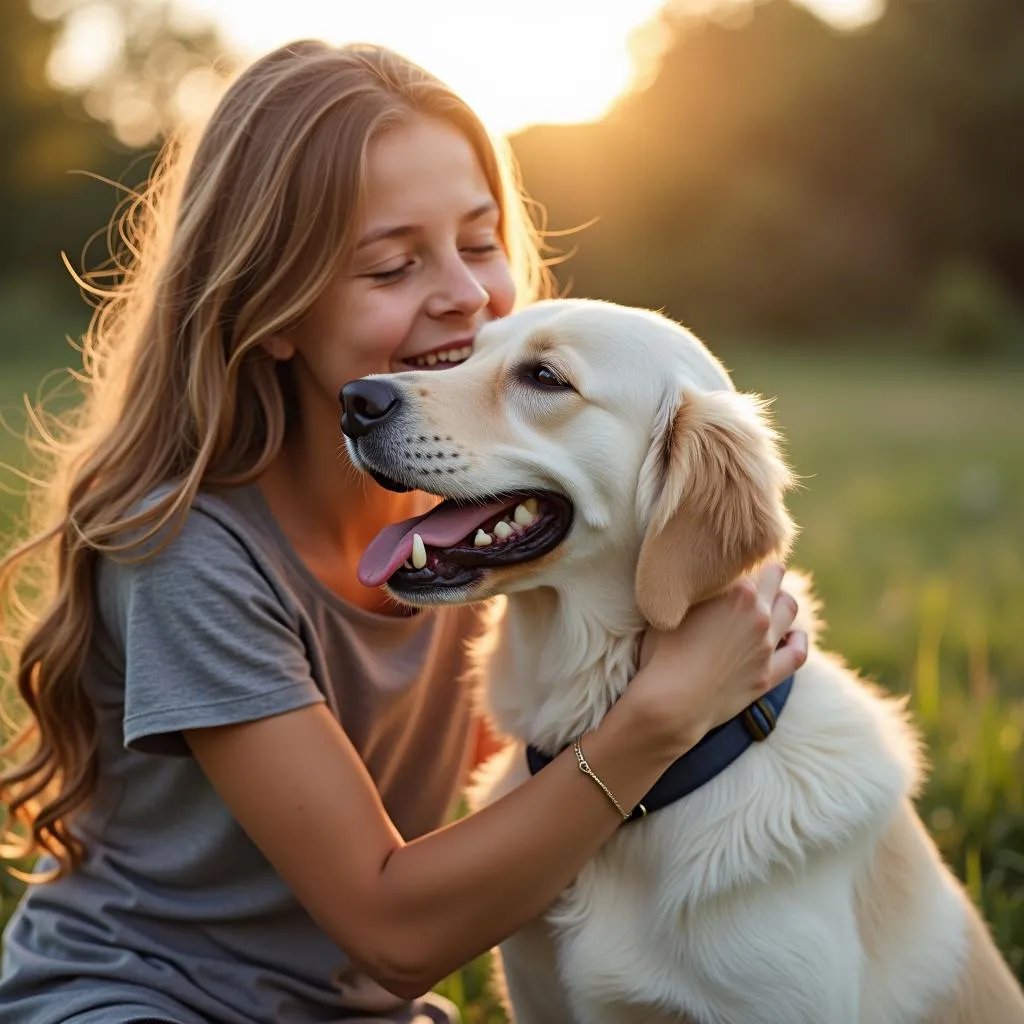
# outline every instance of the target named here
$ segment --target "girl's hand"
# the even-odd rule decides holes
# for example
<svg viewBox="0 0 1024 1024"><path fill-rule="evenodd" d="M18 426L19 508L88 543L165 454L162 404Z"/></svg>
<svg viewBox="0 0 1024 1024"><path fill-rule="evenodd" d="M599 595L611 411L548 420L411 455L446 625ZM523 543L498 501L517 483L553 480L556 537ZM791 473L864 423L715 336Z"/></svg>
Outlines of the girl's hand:
<svg viewBox="0 0 1024 1024"><path fill-rule="evenodd" d="M628 698L646 709L645 717L668 743L682 744L681 754L713 727L733 717L798 669L807 658L808 636L802 631L790 631L798 609L795 599L780 587L785 568L771 563L752 576L741 579L722 594L690 609L678 628L667 633L648 628L642 644L639 671L627 691Z"/></svg>

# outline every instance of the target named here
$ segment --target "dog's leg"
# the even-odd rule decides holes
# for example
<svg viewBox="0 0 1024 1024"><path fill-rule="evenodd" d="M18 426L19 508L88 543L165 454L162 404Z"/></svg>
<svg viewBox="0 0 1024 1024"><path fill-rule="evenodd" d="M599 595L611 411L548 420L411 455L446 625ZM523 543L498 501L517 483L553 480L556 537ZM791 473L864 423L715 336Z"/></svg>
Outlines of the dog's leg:
<svg viewBox="0 0 1024 1024"><path fill-rule="evenodd" d="M664 1011L638 1002L628 1004L600 1002L590 1002L585 1000L577 1005L577 1019L592 1024L669 1024L701 1024L696 1019L685 1014Z"/></svg>
<svg viewBox="0 0 1024 1024"><path fill-rule="evenodd" d="M861 955L851 896L851 866L838 857L806 865L798 874L781 872L767 885L754 885L723 896L698 909L687 921L689 953L684 957L689 976L678 991L678 1006L689 1008L695 1018L716 1024L862 1024L860 1002Z"/></svg>
<svg viewBox="0 0 1024 1024"><path fill-rule="evenodd" d="M911 1021L920 1024L1024 1024L1024 995L993 941L984 922L957 879L950 872L909 801L898 810L878 844L868 869L857 883L858 924L867 962L864 994L864 1024Z"/></svg>
<svg viewBox="0 0 1024 1024"><path fill-rule="evenodd" d="M965 911L968 936L968 957L953 994L929 1020L930 1024L1024 1024L1024 994L995 945L987 927L973 905L965 896Z"/></svg>
<svg viewBox="0 0 1024 1024"><path fill-rule="evenodd" d="M532 922L501 944L499 952L510 1009L510 1016L514 1024L573 1024L577 1021L566 1002L564 987L558 973L556 947L548 927L542 919ZM591 1024L581 1019L577 1024Z"/></svg>

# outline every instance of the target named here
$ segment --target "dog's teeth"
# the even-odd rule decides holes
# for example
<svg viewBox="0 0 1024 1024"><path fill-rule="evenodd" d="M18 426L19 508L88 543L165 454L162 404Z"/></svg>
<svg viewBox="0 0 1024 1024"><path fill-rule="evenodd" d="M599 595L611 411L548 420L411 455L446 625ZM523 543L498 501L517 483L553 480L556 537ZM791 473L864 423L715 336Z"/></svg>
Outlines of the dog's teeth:
<svg viewBox="0 0 1024 1024"><path fill-rule="evenodd" d="M403 569L413 569L414 567L409 559L406 559L402 566Z"/></svg>
<svg viewBox="0 0 1024 1024"><path fill-rule="evenodd" d="M537 499L530 497L523 504L526 509L534 516L536 516L539 508Z"/></svg>
<svg viewBox="0 0 1024 1024"><path fill-rule="evenodd" d="M515 523L523 527L531 526L534 521L534 516L524 504L518 504L514 513L514 519Z"/></svg>
<svg viewBox="0 0 1024 1024"><path fill-rule="evenodd" d="M493 537L481 529L478 529L474 539L474 547L483 547L491 545L493 542Z"/></svg>
<svg viewBox="0 0 1024 1024"><path fill-rule="evenodd" d="M412 552L411 556L412 566L416 569L422 569L427 564L427 557L424 543L420 534L416 533L413 536Z"/></svg>
<svg viewBox="0 0 1024 1024"><path fill-rule="evenodd" d="M496 523L493 533L495 537L505 541L513 532L513 529L505 520L501 520Z"/></svg>

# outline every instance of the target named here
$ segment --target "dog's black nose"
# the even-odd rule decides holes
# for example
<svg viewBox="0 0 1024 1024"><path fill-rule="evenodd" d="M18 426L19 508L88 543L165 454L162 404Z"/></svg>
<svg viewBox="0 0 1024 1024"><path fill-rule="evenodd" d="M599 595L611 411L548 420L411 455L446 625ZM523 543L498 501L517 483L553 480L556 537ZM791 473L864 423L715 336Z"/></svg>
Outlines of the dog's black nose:
<svg viewBox="0 0 1024 1024"><path fill-rule="evenodd" d="M346 384L342 389L339 398L342 406L341 427L344 434L349 437L355 439L365 435L381 425L400 407L401 399L399 391L393 384L381 380L361 379Z"/></svg>

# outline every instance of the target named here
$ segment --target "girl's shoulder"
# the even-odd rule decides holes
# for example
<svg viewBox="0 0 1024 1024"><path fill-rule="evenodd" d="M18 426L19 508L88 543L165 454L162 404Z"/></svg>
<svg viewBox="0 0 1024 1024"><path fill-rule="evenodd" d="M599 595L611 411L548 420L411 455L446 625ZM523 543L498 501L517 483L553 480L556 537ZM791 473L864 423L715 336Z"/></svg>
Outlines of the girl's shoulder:
<svg viewBox="0 0 1024 1024"><path fill-rule="evenodd" d="M103 555L95 582L99 624L94 698L109 705L123 703L123 742L145 752L185 752L181 734L189 729L246 721L324 701L309 660L307 614L279 573L255 522L249 523L243 495L222 496L203 493L160 529L135 524L132 529L146 531L129 550ZM143 524L150 509L162 507L160 492L153 492L138 506Z"/></svg>
<svg viewBox="0 0 1024 1024"><path fill-rule="evenodd" d="M266 545L270 535L260 513L258 488L252 485L229 489L199 490L186 505L179 500L177 487L168 483L153 489L128 510L118 546L135 558L144 560L170 549L176 558L199 549L205 554L220 553L229 557L234 549Z"/></svg>
<svg viewBox="0 0 1024 1024"><path fill-rule="evenodd" d="M274 539L261 523L248 488L238 488L238 493L202 491L185 507L174 509L174 489L167 484L144 496L129 512L117 543L100 555L97 572L97 588L101 613L109 622L123 620L131 603L141 601L204 604L211 602L247 608L255 604L286 603Z"/></svg>

